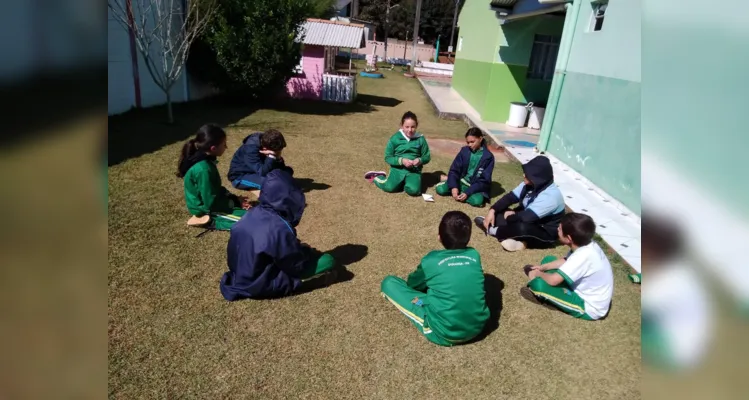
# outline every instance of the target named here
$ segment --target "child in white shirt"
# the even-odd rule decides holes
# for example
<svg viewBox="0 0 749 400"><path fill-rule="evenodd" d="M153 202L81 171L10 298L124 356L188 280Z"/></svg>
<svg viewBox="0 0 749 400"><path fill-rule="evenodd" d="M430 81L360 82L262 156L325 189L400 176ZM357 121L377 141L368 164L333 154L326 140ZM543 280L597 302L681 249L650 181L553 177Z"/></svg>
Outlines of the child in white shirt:
<svg viewBox="0 0 749 400"><path fill-rule="evenodd" d="M563 260L549 255L541 261L541 265L525 267L530 280L527 286L522 288L520 292L521 296L533 302L553 306L572 316L587 320L597 320L606 316L609 310L613 293L613 275L610 263L597 243L592 240L595 233L595 223L588 215L577 213L568 213L562 218L558 230L559 241L570 247L570 252Z"/></svg>

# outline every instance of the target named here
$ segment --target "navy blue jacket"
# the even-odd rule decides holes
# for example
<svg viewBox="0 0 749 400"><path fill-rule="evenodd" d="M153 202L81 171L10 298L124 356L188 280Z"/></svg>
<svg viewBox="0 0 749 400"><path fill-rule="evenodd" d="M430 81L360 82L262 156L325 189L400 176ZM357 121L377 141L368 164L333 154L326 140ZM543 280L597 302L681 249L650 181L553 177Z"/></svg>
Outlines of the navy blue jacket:
<svg viewBox="0 0 749 400"><path fill-rule="evenodd" d="M282 170L273 170L268 174L259 198L259 205L252 208L232 227L227 248L227 259L229 271L224 274L220 283L220 290L225 299L231 301L246 298L264 298L284 296L290 294L298 288L301 282L298 277L311 258L309 248L303 247L297 236L295 228L299 223L306 205L305 196L290 174Z"/></svg>
<svg viewBox="0 0 749 400"><path fill-rule="evenodd" d="M492 179L492 175L495 163L494 156L484 143L483 148L483 153L478 165L472 176L467 178L470 187L463 192L468 196L476 193L481 193L485 198L489 199ZM449 189L460 188L460 180L467 174L471 155L471 151L468 146L464 146L454 160L449 170L447 183Z"/></svg>
<svg viewBox="0 0 749 400"><path fill-rule="evenodd" d="M284 161L272 158L260 153L261 148L260 143L261 132L257 132L247 136L243 141L243 144L237 149L232 158L227 178L232 182L247 174L256 174L262 177L266 177L269 172L275 169L285 169L289 174L293 175L293 170L289 167L285 165Z"/></svg>

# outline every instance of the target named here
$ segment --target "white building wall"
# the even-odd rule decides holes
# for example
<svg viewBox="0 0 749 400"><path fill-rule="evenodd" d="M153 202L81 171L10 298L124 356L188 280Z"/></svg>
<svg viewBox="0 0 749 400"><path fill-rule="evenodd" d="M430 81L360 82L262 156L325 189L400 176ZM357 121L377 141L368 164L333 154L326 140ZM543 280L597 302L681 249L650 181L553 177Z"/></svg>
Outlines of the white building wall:
<svg viewBox="0 0 749 400"><path fill-rule="evenodd" d="M109 15L108 22L108 115L123 113L136 106L134 75L132 69L132 62L128 30L124 29L108 10ZM141 107L148 107L160 105L166 103L166 97L162 90L155 84L147 68L145 60L139 52L137 52L141 102ZM174 103L187 101L190 92L187 83L187 75L183 69L181 76L171 89L171 98ZM153 54L159 54L159 48L154 48Z"/></svg>

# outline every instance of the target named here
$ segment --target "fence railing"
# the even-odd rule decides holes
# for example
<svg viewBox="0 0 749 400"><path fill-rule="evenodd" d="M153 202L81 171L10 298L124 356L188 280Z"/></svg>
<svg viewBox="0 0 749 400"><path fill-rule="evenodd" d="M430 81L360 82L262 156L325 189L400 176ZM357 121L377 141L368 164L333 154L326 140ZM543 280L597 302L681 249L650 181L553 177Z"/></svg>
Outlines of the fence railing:
<svg viewBox="0 0 749 400"><path fill-rule="evenodd" d="M327 74L323 74L322 99L325 101L344 103L349 103L353 102L356 96L356 80L354 76L348 76Z"/></svg>

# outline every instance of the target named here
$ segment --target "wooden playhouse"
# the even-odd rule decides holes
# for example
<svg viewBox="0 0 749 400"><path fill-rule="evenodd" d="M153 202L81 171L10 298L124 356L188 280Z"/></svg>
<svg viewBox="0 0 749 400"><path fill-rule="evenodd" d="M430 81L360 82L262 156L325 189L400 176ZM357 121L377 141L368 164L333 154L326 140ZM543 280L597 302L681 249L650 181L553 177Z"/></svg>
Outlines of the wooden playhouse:
<svg viewBox="0 0 749 400"><path fill-rule="evenodd" d="M340 48L356 49L365 48L365 25L317 19L307 19L302 28L302 57L296 71L296 75L289 79L286 86L287 92L291 97L345 103L351 103L356 98L356 81L355 76L348 73L337 73L335 66L335 58Z"/></svg>

